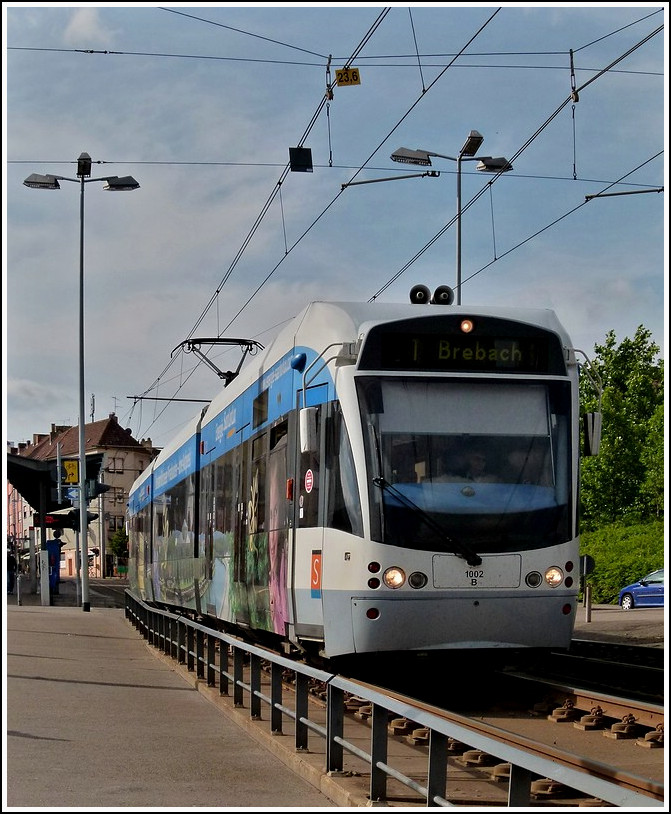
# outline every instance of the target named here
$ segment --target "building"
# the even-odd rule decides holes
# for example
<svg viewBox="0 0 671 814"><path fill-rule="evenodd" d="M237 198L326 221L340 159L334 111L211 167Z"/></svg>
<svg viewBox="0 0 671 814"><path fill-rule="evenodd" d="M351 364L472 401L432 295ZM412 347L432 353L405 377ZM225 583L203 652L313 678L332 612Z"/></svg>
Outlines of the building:
<svg viewBox="0 0 671 814"><path fill-rule="evenodd" d="M160 451L153 447L149 438L138 441L132 437L130 430L121 427L115 414L111 413L108 418L85 424L85 448L87 456L103 454L98 480L110 488L90 502L89 511L99 516L88 525L87 538L91 577L114 576L118 565L107 551L111 536L125 525L126 504L132 483ZM56 463L60 451L61 461L79 459L79 427L52 425L49 433L34 435L32 442L8 444L8 453L35 461ZM38 509L30 504L12 484L7 483L7 519L8 545L16 550L24 560L28 559L31 539L35 550L40 548ZM64 529L61 538L61 576L74 576L76 572L76 533L70 529ZM68 497L63 487L63 497Z"/></svg>

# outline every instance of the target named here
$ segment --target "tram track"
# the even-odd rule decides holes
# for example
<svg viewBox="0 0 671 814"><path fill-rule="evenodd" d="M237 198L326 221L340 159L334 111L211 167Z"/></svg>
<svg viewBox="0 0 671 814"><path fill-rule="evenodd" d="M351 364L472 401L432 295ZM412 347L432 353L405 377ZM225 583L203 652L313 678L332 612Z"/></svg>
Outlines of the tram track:
<svg viewBox="0 0 671 814"><path fill-rule="evenodd" d="M361 684L399 699L418 710L425 710L498 741L579 770L658 800L663 799L664 761L663 653L658 649L578 641L569 652L548 653L525 664L526 670L513 666L486 670L480 663L477 678L468 678L468 689L459 690L459 683L425 676L423 681L397 681L395 686L413 689L408 693L395 690L393 680L385 679L385 689L367 681ZM448 751L454 756L448 760L457 774L466 768L482 778L481 796L491 792L491 805L500 797L499 788L509 776L510 766L500 765L487 754L454 742ZM390 734L406 741L411 748L428 749L428 734L410 719L389 721ZM535 799L567 801L575 791L549 780L537 779L531 787ZM364 722L371 713L370 708L350 698L349 707L353 716ZM582 795L575 795L576 804L585 805Z"/></svg>
<svg viewBox="0 0 671 814"><path fill-rule="evenodd" d="M660 705L664 704L664 652L658 648L611 644L587 641L574 641L568 651L552 651L532 667L533 675L544 678L553 678L564 685L572 682L584 688L616 695L623 695L629 699Z"/></svg>
<svg viewBox="0 0 671 814"><path fill-rule="evenodd" d="M523 673L509 658L506 664L485 658L468 663L463 653L449 655L442 671L417 670L418 662L398 661L397 671L354 676L324 671L235 640L212 631L194 622L185 622L184 632L170 631L160 622L147 628L147 635L191 676L195 686L301 774L321 788L328 782L339 805L359 807L383 800L387 806L426 806L428 800L441 798L440 805L558 805L623 806L660 805L664 800L663 706L559 679ZM435 743L439 760L445 780L428 780ZM334 771L333 748L342 751ZM382 785L378 774L383 767L386 778Z"/></svg>
<svg viewBox="0 0 671 814"><path fill-rule="evenodd" d="M467 705L458 704L459 710L449 709L447 704L435 703L369 682L354 680L362 689L384 694L421 713L426 712L499 744L522 750L533 756L618 786L624 790L650 797L652 804L664 800L664 710L662 706L610 693L602 693L519 672L495 672L490 676L497 689L477 704L469 694ZM482 750L470 748L467 743L450 739L447 750L447 798L452 805L506 805L511 766ZM399 760L410 766L417 757L417 773L426 760L430 745L429 732L410 715L400 718L390 714L387 726ZM609 804L549 778L537 777L531 784L531 799L546 806L574 805L605 806ZM353 694L344 700L348 721L345 728L347 739L362 739L361 728L370 730L374 707L362 697ZM405 789L389 795L387 805L427 805L423 799L414 800ZM327 687L315 682L311 690L315 704L326 705Z"/></svg>
<svg viewBox="0 0 671 814"><path fill-rule="evenodd" d="M535 678L510 675L506 678L524 685L531 704L490 699L486 705L456 712L395 693L389 694L420 711L426 711L497 742L521 749L535 756L547 758L567 769L574 769L659 801L663 799L664 762L663 755L663 708L614 696L586 692L551 682L538 682ZM502 789L510 775L510 765L502 764L489 754L457 741L449 744L448 787L455 782L459 788L465 771L469 773L471 789L477 788L478 804L501 805ZM538 778L531 785L532 798L550 803L586 805L585 795L548 778ZM398 740L407 744L410 750L428 751L428 732L408 718L389 720L389 731ZM353 718L366 723L372 714L371 707L352 697L347 704ZM599 805L599 800L592 800L590 805Z"/></svg>

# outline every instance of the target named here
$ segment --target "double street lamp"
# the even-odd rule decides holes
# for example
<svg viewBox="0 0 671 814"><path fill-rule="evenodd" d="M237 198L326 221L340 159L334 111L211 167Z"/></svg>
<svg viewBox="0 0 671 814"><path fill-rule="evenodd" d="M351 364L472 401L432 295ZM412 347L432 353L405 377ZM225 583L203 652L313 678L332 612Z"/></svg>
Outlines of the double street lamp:
<svg viewBox="0 0 671 814"><path fill-rule="evenodd" d="M64 176L32 174L23 182L25 186L37 189L60 189L59 181L71 181L80 184L80 257L79 280L79 486L79 509L80 515L79 526L82 554L80 558L80 565L82 569L82 609L86 612L90 611L88 572L88 541L87 534L88 520L86 486L85 409L84 364L84 192L86 183L100 181L104 182L103 189L109 191L126 191L138 189L140 185L132 176L109 176L97 178L91 178L92 159L88 153L82 152L77 161L77 178L69 178Z"/></svg>
<svg viewBox="0 0 671 814"><path fill-rule="evenodd" d="M475 168L479 171L493 173L507 172L514 169L505 157L475 156L485 138L476 130L471 130L461 149L456 157L444 155L434 152L404 148L400 148L391 154L391 159L397 162L423 166L431 166L431 157L443 158L457 163L457 206L456 229L456 305L461 304L461 164L463 160L479 162Z"/></svg>

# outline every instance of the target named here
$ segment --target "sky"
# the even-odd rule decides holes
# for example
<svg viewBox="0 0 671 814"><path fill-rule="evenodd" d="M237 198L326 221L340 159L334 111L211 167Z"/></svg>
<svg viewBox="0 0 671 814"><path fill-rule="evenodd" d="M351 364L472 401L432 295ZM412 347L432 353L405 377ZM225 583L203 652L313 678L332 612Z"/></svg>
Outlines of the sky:
<svg viewBox="0 0 671 814"><path fill-rule="evenodd" d="M668 258L666 197L668 122L668 40L664 25L669 3L441 4L184 4L166 7L145 3L3 3L3 424L6 442L23 443L57 425L77 425L79 413L80 274L83 268L86 421L114 414L135 436L162 448L224 385L213 370L180 348L188 338L224 336L269 343L278 329L312 300L407 302L412 285L456 285L457 164L455 158L471 129L485 136L478 156L506 157L514 169L496 176L476 171L474 161L461 163L461 304L551 308L587 357L613 332L618 344L644 327L665 357L667 336ZM437 153L431 167L437 178L389 158L400 146ZM22 182L32 173L64 176L58 191L27 188ZM92 179L84 184L84 219L76 160L83 151L93 158ZM109 195L102 178L131 175L140 189ZM220 370L237 368L239 350L219 347L209 357ZM310 148L313 172L290 171L289 150ZM356 68L361 83L337 84L339 71ZM84 254L80 264L80 230L83 222Z"/></svg>

